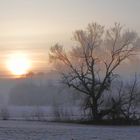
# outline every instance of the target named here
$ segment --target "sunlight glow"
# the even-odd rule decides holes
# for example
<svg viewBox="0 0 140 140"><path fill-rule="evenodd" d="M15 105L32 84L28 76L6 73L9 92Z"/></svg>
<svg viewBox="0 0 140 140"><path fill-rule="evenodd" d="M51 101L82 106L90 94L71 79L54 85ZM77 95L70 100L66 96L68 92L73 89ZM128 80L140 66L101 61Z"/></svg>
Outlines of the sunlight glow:
<svg viewBox="0 0 140 140"><path fill-rule="evenodd" d="M26 54L19 52L15 53L14 53L9 56L6 63L7 65L8 70L14 75L20 76L21 75L28 73L29 70L31 66L30 61Z"/></svg>

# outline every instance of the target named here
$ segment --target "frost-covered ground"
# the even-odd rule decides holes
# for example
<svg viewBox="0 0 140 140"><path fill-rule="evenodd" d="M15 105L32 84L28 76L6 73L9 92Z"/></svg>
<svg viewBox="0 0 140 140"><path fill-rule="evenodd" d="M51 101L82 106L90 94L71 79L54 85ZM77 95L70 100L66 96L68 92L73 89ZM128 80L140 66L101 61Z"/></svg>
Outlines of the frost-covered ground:
<svg viewBox="0 0 140 140"><path fill-rule="evenodd" d="M122 127L114 126L91 126L85 125L67 124L61 123L41 122L32 122L14 121L0 121L0 140L140 140L140 127L136 126L126 126Z"/></svg>

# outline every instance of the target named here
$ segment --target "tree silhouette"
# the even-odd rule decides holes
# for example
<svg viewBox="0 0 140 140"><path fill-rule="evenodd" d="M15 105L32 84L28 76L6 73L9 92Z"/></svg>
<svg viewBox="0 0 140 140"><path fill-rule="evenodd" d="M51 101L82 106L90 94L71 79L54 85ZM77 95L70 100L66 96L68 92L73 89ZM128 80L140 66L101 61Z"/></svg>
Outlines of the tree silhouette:
<svg viewBox="0 0 140 140"><path fill-rule="evenodd" d="M88 99L86 105L91 111L93 121L94 120L98 120L108 113L108 111L101 108L102 103L103 104L104 100L102 97L105 93L106 90L109 90L112 82L117 76L116 69L127 59L131 56L135 54L135 50L137 46L137 42L139 39L136 32L131 31L127 30L123 30L122 26L117 23L112 27L106 30L105 27L100 25L96 23L92 23L84 30L77 30L74 34L74 40L76 41L76 45L70 49L66 51L64 47L58 44L57 44L50 48L50 52L49 55L51 62L55 62L56 65L61 64L61 67L59 67L59 71L61 74L62 82L72 88L76 90L80 93L86 94Z"/></svg>

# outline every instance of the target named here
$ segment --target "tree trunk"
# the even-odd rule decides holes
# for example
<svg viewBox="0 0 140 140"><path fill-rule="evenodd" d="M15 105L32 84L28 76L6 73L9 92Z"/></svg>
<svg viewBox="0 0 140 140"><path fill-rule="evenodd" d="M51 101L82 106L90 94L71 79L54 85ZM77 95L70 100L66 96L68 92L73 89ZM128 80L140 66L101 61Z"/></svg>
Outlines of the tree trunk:
<svg viewBox="0 0 140 140"><path fill-rule="evenodd" d="M92 99L91 107L92 115L92 120L94 121L98 121L99 119L98 111L98 107L97 100L96 101L93 97Z"/></svg>

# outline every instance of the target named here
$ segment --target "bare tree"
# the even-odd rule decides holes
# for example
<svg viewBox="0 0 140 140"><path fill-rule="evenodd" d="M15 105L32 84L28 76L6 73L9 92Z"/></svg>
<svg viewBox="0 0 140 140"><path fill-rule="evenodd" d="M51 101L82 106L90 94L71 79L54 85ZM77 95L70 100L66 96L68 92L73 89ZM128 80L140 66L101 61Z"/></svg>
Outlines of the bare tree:
<svg viewBox="0 0 140 140"><path fill-rule="evenodd" d="M88 98L87 103L91 111L92 115L92 119L98 120L104 116L107 112L100 107L104 101L102 98L101 98L106 90L109 90L112 82L117 76L116 70L120 65L123 62L128 58L134 54L138 38L137 34L128 30L126 31L123 30L121 25L116 23L114 26L107 30L102 26L96 23L91 23L93 24L89 24L86 30L79 30L74 33L74 39L77 43L76 46L71 49L66 51L61 45L57 44L51 47L49 55L52 62L54 59L57 64L61 64L64 66L59 67L60 72L62 77L62 82L68 86L73 88L81 93L86 94Z"/></svg>
<svg viewBox="0 0 140 140"><path fill-rule="evenodd" d="M124 88L124 96L122 96L123 104L122 113L127 121L130 121L136 119L139 115L138 108L140 104L139 95L140 97L139 93L140 91L139 86L139 82L137 77L136 74L134 80L126 84L126 86Z"/></svg>
<svg viewBox="0 0 140 140"><path fill-rule="evenodd" d="M2 107L0 111L0 115L2 119L3 120L7 120L11 117L10 116L8 108L4 107L3 108Z"/></svg>
<svg viewBox="0 0 140 140"><path fill-rule="evenodd" d="M108 103L108 105L110 109L110 113L108 114L113 120L113 121L117 120L122 119L127 122L130 123L133 121L138 120L139 116L139 108L140 104L139 95L140 90L139 87L139 82L136 74L134 78L134 79L129 82L124 82L122 81L118 83L117 93L116 91L115 94L110 96Z"/></svg>
<svg viewBox="0 0 140 140"><path fill-rule="evenodd" d="M42 108L40 107L35 107L31 115L31 116L33 120L42 121L44 120L44 112Z"/></svg>
<svg viewBox="0 0 140 140"><path fill-rule="evenodd" d="M129 121L130 121L135 114L136 114L136 109L138 104L137 99L139 93L138 92L138 81L136 76L135 74L135 78L133 82L129 83L126 84L128 85L126 85L124 93L126 94L124 98L124 102L123 100L124 104L123 114L128 122Z"/></svg>

